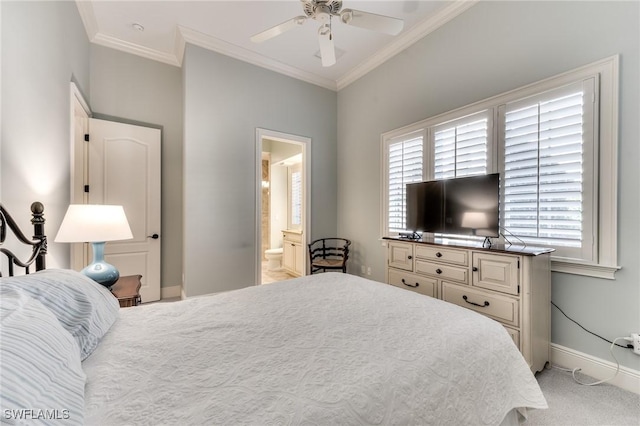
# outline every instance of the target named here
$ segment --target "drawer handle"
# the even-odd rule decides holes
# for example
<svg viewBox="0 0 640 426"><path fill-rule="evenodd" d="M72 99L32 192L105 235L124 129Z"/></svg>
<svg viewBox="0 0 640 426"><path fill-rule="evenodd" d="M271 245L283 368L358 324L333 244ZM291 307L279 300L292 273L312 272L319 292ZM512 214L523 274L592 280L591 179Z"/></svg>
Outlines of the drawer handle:
<svg viewBox="0 0 640 426"><path fill-rule="evenodd" d="M407 259L411 260L412 258L412 256L410 255L406 257L408 258Z"/></svg>
<svg viewBox="0 0 640 426"><path fill-rule="evenodd" d="M442 253L440 252L438 252L434 255L437 255L435 256L439 258L442 257Z"/></svg>
<svg viewBox="0 0 640 426"><path fill-rule="evenodd" d="M408 284L405 280L404 277L401 281L404 285L414 288L419 286L419 283L416 282L415 285Z"/></svg>
<svg viewBox="0 0 640 426"><path fill-rule="evenodd" d="M465 302L475 306L484 307L486 307L490 305L489 301L484 301L484 303L483 305L473 302L469 301L467 296L465 295L463 295L463 300L464 298Z"/></svg>
<svg viewBox="0 0 640 426"><path fill-rule="evenodd" d="M443 271L442 270L438 268L438 270L437 268L435 272L438 274L441 274Z"/></svg>
<svg viewBox="0 0 640 426"><path fill-rule="evenodd" d="M477 272L478 270L478 268L474 266L473 268L472 266L472 271Z"/></svg>

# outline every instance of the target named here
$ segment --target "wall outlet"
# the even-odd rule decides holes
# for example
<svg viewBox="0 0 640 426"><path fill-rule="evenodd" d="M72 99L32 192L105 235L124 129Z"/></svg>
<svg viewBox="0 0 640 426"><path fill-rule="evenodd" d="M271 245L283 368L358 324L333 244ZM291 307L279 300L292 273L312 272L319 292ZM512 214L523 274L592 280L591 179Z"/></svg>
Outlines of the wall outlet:
<svg viewBox="0 0 640 426"><path fill-rule="evenodd" d="M632 337L633 351L636 355L640 355L640 334L636 333L632 333L631 336Z"/></svg>
<svg viewBox="0 0 640 426"><path fill-rule="evenodd" d="M372 272L371 267L367 267L367 275L368 275L370 276Z"/></svg>
<svg viewBox="0 0 640 426"><path fill-rule="evenodd" d="M363 276L366 272L366 267L365 265L361 265L361 273Z"/></svg>

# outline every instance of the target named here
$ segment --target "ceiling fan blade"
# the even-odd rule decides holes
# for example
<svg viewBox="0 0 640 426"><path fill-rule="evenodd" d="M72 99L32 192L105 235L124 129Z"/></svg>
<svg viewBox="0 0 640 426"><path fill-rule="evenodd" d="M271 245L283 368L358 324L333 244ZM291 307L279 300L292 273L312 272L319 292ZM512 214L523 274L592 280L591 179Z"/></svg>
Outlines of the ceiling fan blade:
<svg viewBox="0 0 640 426"><path fill-rule="evenodd" d="M302 25L308 18L305 16L298 16L271 28L264 31L260 33L254 35L249 39L255 43L260 43L270 39L292 29Z"/></svg>
<svg viewBox="0 0 640 426"><path fill-rule="evenodd" d="M397 35L403 29L404 23L402 19L395 18L351 9L344 9L340 14L341 21L346 24L362 28L376 31L392 35Z"/></svg>
<svg viewBox="0 0 640 426"><path fill-rule="evenodd" d="M318 32L320 49L321 58L323 67L328 67L334 65L336 62L334 44L330 27L327 25L325 25L320 27Z"/></svg>

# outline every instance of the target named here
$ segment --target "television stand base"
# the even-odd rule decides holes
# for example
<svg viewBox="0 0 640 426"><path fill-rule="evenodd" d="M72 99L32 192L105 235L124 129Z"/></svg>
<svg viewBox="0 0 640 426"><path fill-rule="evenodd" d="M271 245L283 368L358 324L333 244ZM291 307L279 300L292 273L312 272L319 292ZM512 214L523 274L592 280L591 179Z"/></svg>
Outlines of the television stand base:
<svg viewBox="0 0 640 426"><path fill-rule="evenodd" d="M492 244L490 237L485 237L485 239L482 245L483 248L491 248Z"/></svg>

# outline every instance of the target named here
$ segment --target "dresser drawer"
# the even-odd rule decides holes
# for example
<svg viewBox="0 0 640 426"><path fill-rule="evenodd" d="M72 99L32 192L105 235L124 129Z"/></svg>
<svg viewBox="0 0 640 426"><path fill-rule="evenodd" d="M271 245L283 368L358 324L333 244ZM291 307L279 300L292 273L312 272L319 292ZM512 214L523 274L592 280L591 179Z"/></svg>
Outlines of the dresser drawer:
<svg viewBox="0 0 640 426"><path fill-rule="evenodd" d="M519 326L519 309L518 300L497 294L485 292L468 287L464 287L451 283L443 282L442 287L442 299L446 301L478 312L493 318L503 323L515 326Z"/></svg>
<svg viewBox="0 0 640 426"><path fill-rule="evenodd" d="M459 265L468 266L468 251L457 250L431 246L420 245L416 245L415 252L416 258L431 260Z"/></svg>
<svg viewBox="0 0 640 426"><path fill-rule="evenodd" d="M436 298L437 296L437 280L400 271L390 270L388 271L389 277L388 279L390 284L400 288L406 289L428 296Z"/></svg>
<svg viewBox="0 0 640 426"><path fill-rule="evenodd" d="M458 267L436 263L419 260L415 260L415 272L417 273L429 275L443 279L456 281L462 283L468 283L468 268Z"/></svg>

